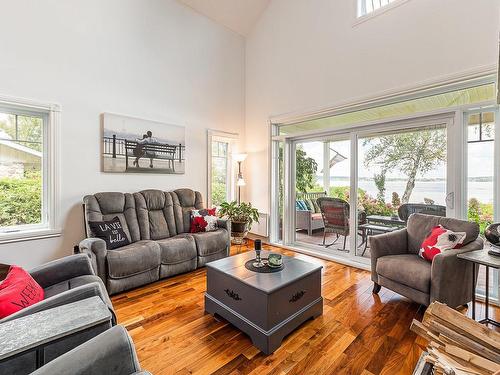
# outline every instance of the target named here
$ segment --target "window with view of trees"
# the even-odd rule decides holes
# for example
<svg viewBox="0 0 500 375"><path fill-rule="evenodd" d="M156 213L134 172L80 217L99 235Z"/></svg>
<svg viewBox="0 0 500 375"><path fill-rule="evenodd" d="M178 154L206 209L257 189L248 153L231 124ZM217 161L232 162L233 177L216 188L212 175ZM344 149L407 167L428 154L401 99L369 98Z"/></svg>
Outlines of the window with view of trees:
<svg viewBox="0 0 500 375"><path fill-rule="evenodd" d="M44 117L20 112L0 111L0 232L13 231L16 227L33 224L42 224L45 219L43 213L43 183Z"/></svg>
<svg viewBox="0 0 500 375"><path fill-rule="evenodd" d="M494 167L495 153L494 149L495 131L495 112L488 111L468 114L466 122L467 126L467 140L468 170L467 174L468 210L468 219L477 222L480 226L481 233L483 233L485 228L494 221Z"/></svg>
<svg viewBox="0 0 500 375"><path fill-rule="evenodd" d="M229 142L225 141L217 141L213 140L211 145L212 149L211 154L211 202L213 206L218 206L223 202L229 200L229 194L230 190L229 181L230 177L229 170Z"/></svg>

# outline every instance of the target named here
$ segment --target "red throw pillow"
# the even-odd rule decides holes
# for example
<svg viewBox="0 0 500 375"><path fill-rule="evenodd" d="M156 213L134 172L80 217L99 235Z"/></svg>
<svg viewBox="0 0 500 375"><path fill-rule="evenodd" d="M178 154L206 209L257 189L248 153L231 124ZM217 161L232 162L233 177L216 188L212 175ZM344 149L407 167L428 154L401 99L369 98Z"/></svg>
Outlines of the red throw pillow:
<svg viewBox="0 0 500 375"><path fill-rule="evenodd" d="M44 298L44 289L33 279L31 275L22 268L17 266L11 266L6 278L0 283L0 319L4 318L14 313L43 300Z"/></svg>
<svg viewBox="0 0 500 375"><path fill-rule="evenodd" d="M216 215L216 207L211 209L193 210L191 212L191 224L190 233L214 231L217 230L217 222L218 218Z"/></svg>
<svg viewBox="0 0 500 375"><path fill-rule="evenodd" d="M440 225L433 228L427 238L423 242L419 254L421 257L429 261L432 261L434 257L444 251L460 248L466 237L466 232L453 232Z"/></svg>

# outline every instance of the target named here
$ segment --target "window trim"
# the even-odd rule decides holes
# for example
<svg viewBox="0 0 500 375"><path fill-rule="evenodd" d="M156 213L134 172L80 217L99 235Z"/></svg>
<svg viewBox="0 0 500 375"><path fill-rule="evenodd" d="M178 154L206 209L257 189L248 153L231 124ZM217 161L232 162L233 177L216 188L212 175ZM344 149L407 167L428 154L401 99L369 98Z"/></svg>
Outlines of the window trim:
<svg viewBox="0 0 500 375"><path fill-rule="evenodd" d="M235 145L239 140L239 135L236 133L232 133L218 130L208 129L207 132L207 207L212 207L211 193L212 193L211 183L212 179L212 143L219 139L227 140L229 144L227 159L228 160L229 194L229 200L234 200L236 195L236 189L235 170L232 155L235 151Z"/></svg>
<svg viewBox="0 0 500 375"><path fill-rule="evenodd" d="M44 119L43 138L44 144L42 166L42 218L42 223L38 224L31 224L8 227L4 227L0 233L0 244L7 243L59 236L61 233L60 214L60 185L59 174L60 168L59 159L59 133L61 106L57 104L40 102L31 100L4 96L0 96L0 110L6 112L13 112L20 114L39 116Z"/></svg>
<svg viewBox="0 0 500 375"><path fill-rule="evenodd" d="M355 20L353 26L355 26L373 18L385 13L395 8L411 0L396 0L371 12L360 15L361 2L364 0L356 0L355 13Z"/></svg>

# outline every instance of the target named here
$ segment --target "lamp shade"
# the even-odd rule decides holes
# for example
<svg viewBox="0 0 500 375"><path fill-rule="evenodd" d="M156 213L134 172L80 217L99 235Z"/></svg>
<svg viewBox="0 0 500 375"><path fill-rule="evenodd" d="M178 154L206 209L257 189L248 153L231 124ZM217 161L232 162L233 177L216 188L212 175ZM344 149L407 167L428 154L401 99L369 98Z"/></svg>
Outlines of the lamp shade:
<svg viewBox="0 0 500 375"><path fill-rule="evenodd" d="M244 181L243 177L238 177L236 185L239 186L245 186L246 184L245 179Z"/></svg>
<svg viewBox="0 0 500 375"><path fill-rule="evenodd" d="M237 162L242 162L246 159L247 155L246 153L236 153L232 155L234 160Z"/></svg>

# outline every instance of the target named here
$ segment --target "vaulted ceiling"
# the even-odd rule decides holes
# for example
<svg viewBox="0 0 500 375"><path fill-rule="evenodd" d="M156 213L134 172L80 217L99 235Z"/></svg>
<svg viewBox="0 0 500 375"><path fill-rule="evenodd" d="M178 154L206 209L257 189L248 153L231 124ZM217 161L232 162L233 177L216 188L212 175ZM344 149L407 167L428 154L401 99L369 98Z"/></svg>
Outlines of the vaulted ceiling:
<svg viewBox="0 0 500 375"><path fill-rule="evenodd" d="M182 3L220 24L230 29L243 36L247 36L271 0L178 0Z"/></svg>

